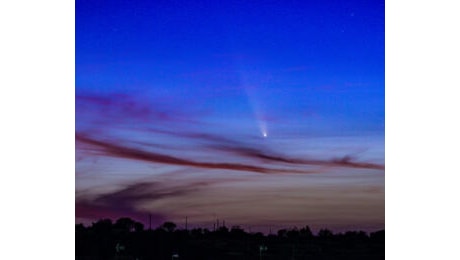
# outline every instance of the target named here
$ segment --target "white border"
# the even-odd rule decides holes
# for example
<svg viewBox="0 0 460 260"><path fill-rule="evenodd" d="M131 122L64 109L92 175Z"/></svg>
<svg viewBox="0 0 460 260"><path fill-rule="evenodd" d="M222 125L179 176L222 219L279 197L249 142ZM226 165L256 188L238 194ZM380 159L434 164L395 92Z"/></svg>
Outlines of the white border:
<svg viewBox="0 0 460 260"><path fill-rule="evenodd" d="M1 161L0 204L2 208L1 219L4 224L2 231L2 258L9 259L68 259L74 257L74 126L74 86L75 2L56 1L3 1L0 5L0 29L2 36L0 51L2 72L0 77ZM458 259L457 240L459 215L458 204L458 179L459 111L457 95L459 67L458 7L455 1L438 1L434 2L386 0L386 239L386 255L388 259Z"/></svg>
<svg viewBox="0 0 460 260"><path fill-rule="evenodd" d="M0 142L1 156L0 171L1 175L0 190L1 220L3 224L1 233L2 245L0 254L2 259L71 259L75 257L75 200L75 166L74 147L75 115L74 97L75 83L74 78L75 52L75 3L71 1L1 1L0 6L0 30L1 34L0 51L1 74L0 79L0 115L1 121Z"/></svg>
<svg viewBox="0 0 460 260"><path fill-rule="evenodd" d="M392 0L386 2L386 166L386 258L391 259L459 259L460 253L458 249L459 213L458 174L460 174L458 163L459 127L459 113L457 89L460 85L458 79L459 71L458 67L460 39L458 32L459 17L458 13L459 7L456 1L401 1Z"/></svg>

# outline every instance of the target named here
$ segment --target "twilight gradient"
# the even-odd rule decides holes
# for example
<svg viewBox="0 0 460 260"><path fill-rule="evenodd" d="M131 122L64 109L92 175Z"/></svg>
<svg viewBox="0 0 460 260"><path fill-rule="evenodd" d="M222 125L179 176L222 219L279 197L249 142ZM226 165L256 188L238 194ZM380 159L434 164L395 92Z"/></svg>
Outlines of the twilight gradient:
<svg viewBox="0 0 460 260"><path fill-rule="evenodd" d="M131 217L146 224L151 213L155 226L167 220L182 224L187 215L190 226L212 227L216 219L225 220L228 226L236 225L262 231L275 228L309 225L314 228L326 227L335 230L355 229L376 230L384 227L384 1L98 1L76 0L76 222L90 223L100 218Z"/></svg>

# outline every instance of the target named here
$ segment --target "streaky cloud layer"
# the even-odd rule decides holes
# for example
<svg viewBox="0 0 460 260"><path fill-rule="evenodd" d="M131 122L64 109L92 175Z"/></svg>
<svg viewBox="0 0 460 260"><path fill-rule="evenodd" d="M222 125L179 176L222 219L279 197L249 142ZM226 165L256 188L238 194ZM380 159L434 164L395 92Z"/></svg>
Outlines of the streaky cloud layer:
<svg viewBox="0 0 460 260"><path fill-rule="evenodd" d="M106 155L121 158L139 160L147 162L168 164L173 165L194 167L208 169L216 169L242 171L262 173L302 173L306 174L313 173L319 173L319 171L273 168L233 163L224 163L202 162L193 161L188 159L180 158L168 155L151 152L131 147L123 146L91 138L77 133L76 141L91 145L97 148ZM262 159L269 162L279 162L300 165L309 165L329 167L346 167L357 168L384 169L384 166L376 164L351 162L351 158L347 157L341 159L328 161L314 160L292 159L264 154L254 149L235 147L219 147L219 151L230 151L245 157Z"/></svg>

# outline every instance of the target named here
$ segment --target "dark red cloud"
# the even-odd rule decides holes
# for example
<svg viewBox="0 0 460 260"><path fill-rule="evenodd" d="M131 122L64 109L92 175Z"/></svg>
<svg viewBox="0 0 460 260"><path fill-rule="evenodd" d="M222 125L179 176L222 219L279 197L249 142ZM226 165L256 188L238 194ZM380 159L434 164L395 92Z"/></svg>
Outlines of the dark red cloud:
<svg viewBox="0 0 460 260"><path fill-rule="evenodd" d="M284 156L278 155L271 153L262 152L256 149L247 147L237 147L222 146L218 147L214 147L220 150L230 151L237 154L242 156L256 158L261 159L267 162L275 162L299 165L323 166L328 167L336 167L357 168L361 168L383 170L385 169L384 165L370 163L356 162L352 161L352 157L346 156L338 159L326 160L309 159L295 158L291 158Z"/></svg>
<svg viewBox="0 0 460 260"><path fill-rule="evenodd" d="M113 220L123 217L129 217L139 221L144 222L151 213L152 217L153 224L159 224L167 218L161 214L140 210L136 208L136 205L144 200L153 198L156 196L153 192L153 185L147 184L139 184L135 185L129 186L119 191L112 193L101 195L95 198L90 199L83 197L77 195L75 209L77 218L99 219L104 218L109 218ZM147 190L152 190L151 196Z"/></svg>
<svg viewBox="0 0 460 260"><path fill-rule="evenodd" d="M151 132L165 134L180 137L193 139L199 143L204 143L204 147L213 149L217 152L228 152L247 158L260 159L267 163L269 162L278 163L285 163L295 165L308 165L315 166L338 167L356 168L371 169L384 170L386 166L379 164L369 163L353 161L353 157L346 155L340 158L336 158L328 160L323 160L300 158L292 158L282 155L280 155L266 147L261 147L260 149L251 147L247 144L227 137L206 133L195 133L187 131L180 132L176 131L160 130L150 129Z"/></svg>
<svg viewBox="0 0 460 260"><path fill-rule="evenodd" d="M174 122L197 123L196 115L196 111L186 111L180 110L175 107L175 102L166 102L164 98L160 99L151 97L133 96L125 94L111 94L103 95L81 94L76 94L77 122L79 117L93 117L98 123L105 122L115 123L136 121L141 122L155 122L159 123Z"/></svg>
<svg viewBox="0 0 460 260"><path fill-rule="evenodd" d="M150 214L152 218L152 225L156 226L162 223L167 220L167 217L162 214L151 212L141 211L137 210L132 207L127 205L111 204L100 204L96 202L83 200L81 201L76 201L75 210L76 218L83 218L95 220L108 218L114 220L123 217L128 217L140 222L144 223L146 225Z"/></svg>
<svg viewBox="0 0 460 260"><path fill-rule="evenodd" d="M152 224L157 225L169 219L166 215L162 213L139 209L137 206L144 202L150 202L167 198L186 196L216 182L211 179L206 181L186 182L175 186L167 185L166 183L154 182L140 182L129 185L117 191L98 195L94 198L89 199L87 194L91 192L86 191L82 194L77 194L76 205L76 218L83 218L94 219L109 218L114 220L122 217L129 217L146 224L149 216L152 215Z"/></svg>
<svg viewBox="0 0 460 260"><path fill-rule="evenodd" d="M138 160L147 162L200 168L205 169L218 169L225 170L244 171L260 173L298 173L305 174L318 173L321 171L304 170L280 168L274 168L266 166L258 166L245 164L233 163L200 162L192 160L144 150L139 149L96 139L77 133L75 141L92 146L93 151L109 156L121 158ZM218 151L229 151L247 157L261 159L270 162L285 163L299 166L300 165L335 167L363 168L376 169L384 169L384 166L375 164L352 162L350 158L346 157L341 159L329 161L316 160L296 159L262 153L256 149L244 147L219 146Z"/></svg>
<svg viewBox="0 0 460 260"><path fill-rule="evenodd" d="M198 162L189 159L185 159L163 154L143 150L131 147L115 144L105 141L94 139L78 133L76 135L76 141L92 146L95 152L98 152L113 157L138 160L147 162L183 166L187 166L205 169L216 169L225 170L244 171L262 173L301 173L303 174L318 173L318 171L287 169L279 169L245 164L231 163Z"/></svg>
<svg viewBox="0 0 460 260"><path fill-rule="evenodd" d="M205 133L176 132L168 131L155 131L165 134L175 135L182 137L190 138L211 144L204 146L218 151L223 152L230 152L243 157L250 158L260 159L266 162L285 163L296 165L307 165L318 166L337 167L360 168L383 170L385 169L385 165L353 161L351 156L346 155L341 158L326 160L320 160L300 158L291 158L281 155L279 155L265 147L262 149L253 148L248 145L231 139L216 135Z"/></svg>

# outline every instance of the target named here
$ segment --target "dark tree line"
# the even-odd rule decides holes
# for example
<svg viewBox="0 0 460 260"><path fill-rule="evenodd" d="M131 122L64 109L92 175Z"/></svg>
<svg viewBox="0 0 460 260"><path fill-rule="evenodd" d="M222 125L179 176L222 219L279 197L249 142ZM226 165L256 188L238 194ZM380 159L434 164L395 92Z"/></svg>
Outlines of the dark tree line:
<svg viewBox="0 0 460 260"><path fill-rule="evenodd" d="M385 251L384 230L379 231L368 234L362 231L352 231L335 234L327 229L321 229L315 236L308 226L302 228L284 229L279 230L276 235L265 235L261 233L249 233L237 226L229 228L222 226L212 231L201 228L195 228L190 230L178 229L175 223L167 222L152 230L146 230L143 224L128 218L121 218L114 222L109 219L102 219L87 227L80 224L76 224L76 259L175 259L244 259L310 259L384 259Z"/></svg>

